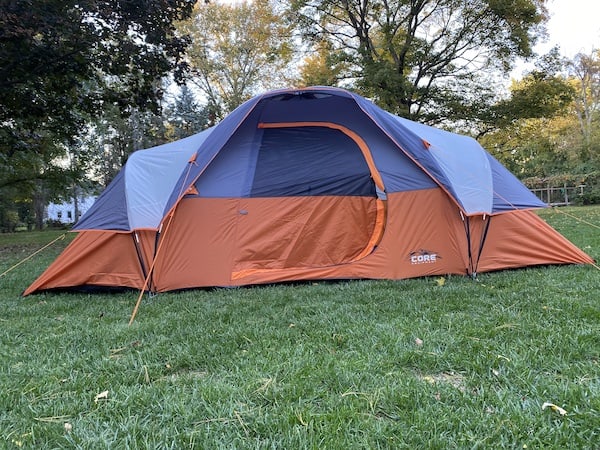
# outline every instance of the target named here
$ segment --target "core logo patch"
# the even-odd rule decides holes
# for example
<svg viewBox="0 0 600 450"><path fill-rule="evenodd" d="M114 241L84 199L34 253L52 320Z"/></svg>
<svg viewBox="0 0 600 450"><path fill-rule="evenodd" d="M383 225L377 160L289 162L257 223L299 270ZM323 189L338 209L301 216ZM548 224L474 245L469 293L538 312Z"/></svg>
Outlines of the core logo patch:
<svg viewBox="0 0 600 450"><path fill-rule="evenodd" d="M420 250L411 252L409 256L410 263L414 265L423 264L435 264L442 257L436 252L431 251L427 250L421 249Z"/></svg>

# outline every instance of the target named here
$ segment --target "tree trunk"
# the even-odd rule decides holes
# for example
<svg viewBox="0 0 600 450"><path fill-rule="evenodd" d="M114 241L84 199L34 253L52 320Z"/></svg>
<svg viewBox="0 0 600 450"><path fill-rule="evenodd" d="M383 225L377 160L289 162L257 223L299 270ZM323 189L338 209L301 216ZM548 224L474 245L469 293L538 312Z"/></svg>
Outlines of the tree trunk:
<svg viewBox="0 0 600 450"><path fill-rule="evenodd" d="M33 207L35 218L35 224L36 230L41 231L44 225L44 215L46 203L45 193L43 188L38 182L38 185L33 196Z"/></svg>

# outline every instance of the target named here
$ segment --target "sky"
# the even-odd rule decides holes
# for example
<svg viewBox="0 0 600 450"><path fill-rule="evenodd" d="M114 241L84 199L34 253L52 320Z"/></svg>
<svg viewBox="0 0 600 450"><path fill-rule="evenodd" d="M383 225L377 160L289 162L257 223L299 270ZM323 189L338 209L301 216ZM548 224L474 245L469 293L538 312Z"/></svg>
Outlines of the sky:
<svg viewBox="0 0 600 450"><path fill-rule="evenodd" d="M572 59L578 53L590 54L594 50L600 49L600 1L596 0L547 0L547 6L550 18L546 25L548 35L547 39L538 43L533 49L540 55L546 54L552 47L559 45L562 56ZM510 79L521 79L523 75L534 67L534 62L522 62L516 64L510 75Z"/></svg>
<svg viewBox="0 0 600 450"><path fill-rule="evenodd" d="M550 17L547 27L549 36L549 41L536 47L538 51L548 50L556 44L560 45L562 55L572 59L578 53L589 53L593 50L600 49L600 2L596 0L548 0L548 6Z"/></svg>

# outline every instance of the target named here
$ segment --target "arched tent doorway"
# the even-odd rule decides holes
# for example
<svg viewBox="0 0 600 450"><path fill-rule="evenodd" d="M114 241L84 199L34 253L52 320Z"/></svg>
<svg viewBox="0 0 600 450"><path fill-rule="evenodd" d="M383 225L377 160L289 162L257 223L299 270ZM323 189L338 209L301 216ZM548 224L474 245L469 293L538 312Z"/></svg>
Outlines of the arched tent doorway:
<svg viewBox="0 0 600 450"><path fill-rule="evenodd" d="M357 134L342 126L330 123L307 122L301 123L260 123L259 128L263 130L249 197L240 200L236 234L240 250L234 264L233 279L258 270L331 266L357 261L372 252L383 233L385 212L384 187L365 142ZM271 219L267 222L263 221L265 216Z"/></svg>

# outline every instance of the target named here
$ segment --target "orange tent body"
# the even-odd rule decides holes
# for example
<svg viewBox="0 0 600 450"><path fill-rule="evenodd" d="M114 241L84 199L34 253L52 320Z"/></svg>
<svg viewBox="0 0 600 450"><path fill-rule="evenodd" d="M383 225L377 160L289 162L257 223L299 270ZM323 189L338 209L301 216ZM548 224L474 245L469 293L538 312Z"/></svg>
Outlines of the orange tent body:
<svg viewBox="0 0 600 450"><path fill-rule="evenodd" d="M593 263L592 259L538 217L531 209L545 206L482 148L474 140L397 118L355 95L332 87L269 92L244 104L216 127L175 143L134 153L121 173L77 225L78 236L24 294L47 290L89 287L115 287L145 289L157 292L212 286L236 286L300 280L348 279L401 279L433 275L468 274L537 265Z"/></svg>

